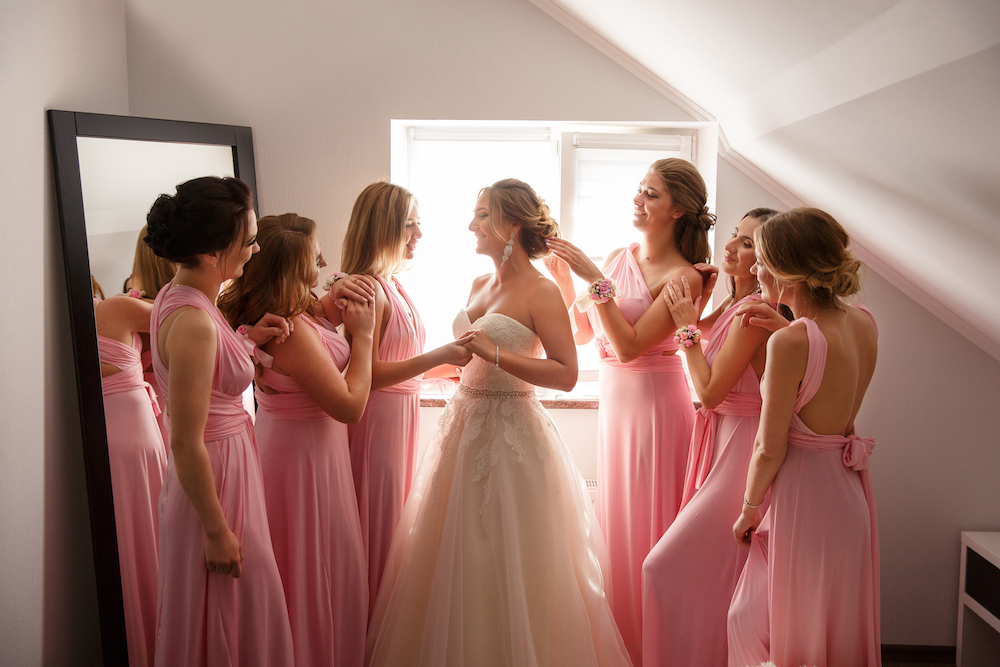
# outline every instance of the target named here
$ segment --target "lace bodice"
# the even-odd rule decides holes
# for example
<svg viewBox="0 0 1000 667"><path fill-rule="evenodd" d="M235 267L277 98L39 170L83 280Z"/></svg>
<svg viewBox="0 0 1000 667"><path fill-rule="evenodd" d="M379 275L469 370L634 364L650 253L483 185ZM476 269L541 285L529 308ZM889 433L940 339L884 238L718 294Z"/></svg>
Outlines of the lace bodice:
<svg viewBox="0 0 1000 667"><path fill-rule="evenodd" d="M456 338L475 328L484 331L495 344L503 350L507 350L524 356L541 358L542 346L536 333L511 317L500 313L487 313L471 323L467 311L463 310L458 313L453 323L453 332ZM535 389L532 385L497 368L493 362L474 356L472 360L467 364L463 373L462 384L472 388L496 391L525 391Z"/></svg>

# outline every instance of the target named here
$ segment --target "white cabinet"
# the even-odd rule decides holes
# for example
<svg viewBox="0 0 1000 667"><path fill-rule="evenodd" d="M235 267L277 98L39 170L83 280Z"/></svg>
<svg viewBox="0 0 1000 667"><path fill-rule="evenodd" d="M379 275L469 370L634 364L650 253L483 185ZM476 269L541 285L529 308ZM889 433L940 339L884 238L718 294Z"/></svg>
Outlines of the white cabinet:
<svg viewBox="0 0 1000 667"><path fill-rule="evenodd" d="M957 667L1000 667L1000 532L963 532L961 536L962 549L959 594L957 646Z"/></svg>

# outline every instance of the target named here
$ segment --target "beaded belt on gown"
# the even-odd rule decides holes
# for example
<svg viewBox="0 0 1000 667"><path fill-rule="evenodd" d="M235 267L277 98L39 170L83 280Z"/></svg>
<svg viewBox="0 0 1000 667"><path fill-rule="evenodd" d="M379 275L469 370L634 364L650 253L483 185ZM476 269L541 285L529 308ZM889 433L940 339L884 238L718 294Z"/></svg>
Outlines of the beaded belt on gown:
<svg viewBox="0 0 1000 667"><path fill-rule="evenodd" d="M459 384L458 388L465 393L477 397L502 398L522 398L536 395L534 390L497 390L473 387L463 384Z"/></svg>

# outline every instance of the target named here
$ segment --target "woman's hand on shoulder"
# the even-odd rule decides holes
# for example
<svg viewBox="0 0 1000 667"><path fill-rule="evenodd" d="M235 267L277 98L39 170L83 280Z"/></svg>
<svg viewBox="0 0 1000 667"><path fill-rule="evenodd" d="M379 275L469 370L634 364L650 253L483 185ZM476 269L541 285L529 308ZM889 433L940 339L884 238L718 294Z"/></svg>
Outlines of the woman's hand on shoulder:
<svg viewBox="0 0 1000 667"><path fill-rule="evenodd" d="M329 290L330 297L336 301L343 299L345 304L349 300L363 303L375 300L377 280L368 275L354 274L342 278L333 283Z"/></svg>
<svg viewBox="0 0 1000 667"><path fill-rule="evenodd" d="M735 316L740 322L740 327L745 328L752 326L759 327L774 332L789 326L790 322L770 305L760 300L754 300L739 306Z"/></svg>
<svg viewBox="0 0 1000 667"><path fill-rule="evenodd" d="M365 301L351 299L347 301L342 313L343 322L347 330L353 338L364 337L371 338L375 327L375 298Z"/></svg>
<svg viewBox="0 0 1000 667"><path fill-rule="evenodd" d="M665 286L661 291L661 295L666 303L676 327L685 327L698 322L702 309L702 296L693 297L691 288L686 276L681 275L679 284L675 279L670 278Z"/></svg>
<svg viewBox="0 0 1000 667"><path fill-rule="evenodd" d="M719 276L719 268L711 264L700 262L691 266L702 275L702 290L701 294L703 307L708 304L710 300Z"/></svg>
<svg viewBox="0 0 1000 667"><path fill-rule="evenodd" d="M270 313L265 313L247 334L249 339L253 341L257 346L262 346L274 339L274 342L279 343L283 342L293 330L293 323L290 319Z"/></svg>

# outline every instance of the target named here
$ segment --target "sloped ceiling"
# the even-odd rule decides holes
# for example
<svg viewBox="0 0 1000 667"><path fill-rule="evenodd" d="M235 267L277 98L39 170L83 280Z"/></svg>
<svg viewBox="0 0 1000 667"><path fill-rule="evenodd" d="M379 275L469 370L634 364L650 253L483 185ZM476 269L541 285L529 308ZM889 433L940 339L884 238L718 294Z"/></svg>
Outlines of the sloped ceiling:
<svg viewBox="0 0 1000 667"><path fill-rule="evenodd" d="M835 2L803 2L799 0L532 0L534 4L680 105L699 120L717 120L725 138L721 154L791 207L803 203L827 209L850 230L857 254L886 278L996 358L1000 359L1000 0L839 0Z"/></svg>

